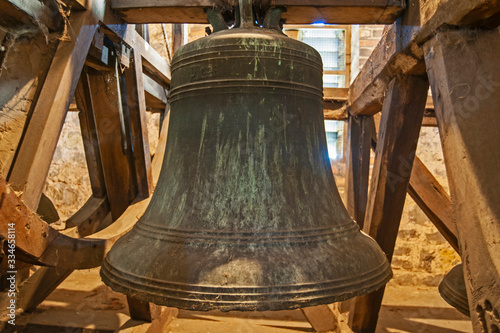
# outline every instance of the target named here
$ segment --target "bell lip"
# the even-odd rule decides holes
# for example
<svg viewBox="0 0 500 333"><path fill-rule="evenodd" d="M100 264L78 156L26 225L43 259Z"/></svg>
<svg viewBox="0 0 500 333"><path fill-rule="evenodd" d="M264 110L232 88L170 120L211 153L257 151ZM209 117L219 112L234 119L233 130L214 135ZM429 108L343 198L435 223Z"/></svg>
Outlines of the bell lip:
<svg viewBox="0 0 500 333"><path fill-rule="evenodd" d="M469 307L467 293L465 295L458 290L454 288L456 286L450 283L450 279L462 279L464 286L465 288L465 282L463 278L462 264L459 264L452 269L444 278L441 282L438 287L439 292L442 298L450 305L466 316L470 317L470 311Z"/></svg>
<svg viewBox="0 0 500 333"><path fill-rule="evenodd" d="M213 287L207 286L196 286L206 290L201 292L193 290L175 290L186 297L174 297L154 292L154 286L147 291L143 284L125 279L110 272L114 270L106 259L101 267L100 274L102 281L114 290L140 300L170 307L194 311L203 311L218 310L223 312L234 311L272 311L287 310L333 303L364 295L380 289L391 279L393 274L389 263L387 260L380 266L363 275L369 275L363 279L349 278L357 283L340 286L341 291L324 294L325 290L331 289L335 290L335 287L311 290L312 286L331 283L331 281L314 283L306 285L298 285L267 287L269 289L278 289L271 293L271 298L265 301L261 300L260 294L230 292L234 289L242 289L246 287L225 287L229 291L225 294L219 293L215 299L209 300L214 296ZM227 301L216 300L221 297L228 296L236 299ZM188 297L196 293L198 297L190 299ZM256 289L253 287L247 287L248 291ZM303 292L297 289L305 287ZM369 274L377 271L379 274ZM332 283L338 285L338 280ZM247 300L252 297L256 300ZM266 287L257 287L265 289Z"/></svg>

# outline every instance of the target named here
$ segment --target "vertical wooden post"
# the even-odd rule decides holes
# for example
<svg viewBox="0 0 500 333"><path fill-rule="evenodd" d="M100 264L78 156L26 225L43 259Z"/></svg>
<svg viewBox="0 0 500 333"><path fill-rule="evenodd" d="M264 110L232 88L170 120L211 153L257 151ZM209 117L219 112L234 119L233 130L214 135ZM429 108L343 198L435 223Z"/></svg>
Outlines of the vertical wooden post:
<svg viewBox="0 0 500 333"><path fill-rule="evenodd" d="M410 177L425 106L428 88L428 83L425 78L411 76L407 77L398 77L392 80L388 87L383 107L372 177L363 230L376 240L391 262ZM375 332L379 312L384 292L384 287L376 292L357 298L353 316L352 328L356 332Z"/></svg>
<svg viewBox="0 0 500 333"><path fill-rule="evenodd" d="M133 51L131 62L131 67L124 72L127 87L126 88L130 119L131 119L132 142L134 154L134 160L137 177L139 195L145 198L149 196L153 190L153 184L151 166L151 159L148 134L146 112L146 105L144 89L142 65L142 58L139 51Z"/></svg>
<svg viewBox="0 0 500 333"><path fill-rule="evenodd" d="M424 45L425 57L441 139L463 263L471 316L474 332L500 332L500 174L498 170L500 163L500 64L497 59L500 52L500 36L498 28L490 31L484 30L461 29L439 32Z"/></svg>
<svg viewBox="0 0 500 333"><path fill-rule="evenodd" d="M346 166L347 174L346 179L347 205L347 209L353 219L357 222L361 229L363 228L367 201L370 160L371 143L374 127L373 117L367 116L350 116L347 137L347 146Z"/></svg>

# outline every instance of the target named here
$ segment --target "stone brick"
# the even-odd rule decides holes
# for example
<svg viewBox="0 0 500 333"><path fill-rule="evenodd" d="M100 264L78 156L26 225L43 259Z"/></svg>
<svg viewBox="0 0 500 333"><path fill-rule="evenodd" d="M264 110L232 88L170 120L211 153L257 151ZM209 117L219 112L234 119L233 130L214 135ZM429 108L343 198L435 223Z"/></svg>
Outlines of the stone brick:
<svg viewBox="0 0 500 333"><path fill-rule="evenodd" d="M366 47L360 47L360 57L369 57L371 54L373 50L372 48Z"/></svg>
<svg viewBox="0 0 500 333"><path fill-rule="evenodd" d="M360 29L360 33L359 34L360 38L364 38L371 37L372 35L372 31L369 29Z"/></svg>

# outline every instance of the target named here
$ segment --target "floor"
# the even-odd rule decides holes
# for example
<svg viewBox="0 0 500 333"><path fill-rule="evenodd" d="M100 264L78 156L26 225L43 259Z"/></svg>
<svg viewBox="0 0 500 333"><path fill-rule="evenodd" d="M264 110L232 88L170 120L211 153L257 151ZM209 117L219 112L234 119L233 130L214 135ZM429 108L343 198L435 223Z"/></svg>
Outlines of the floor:
<svg viewBox="0 0 500 333"><path fill-rule="evenodd" d="M33 314L19 316L17 323L20 332L114 332L129 319L125 296L112 291L100 281L98 269L74 271L38 308ZM376 333L397 332L421 333L430 332L456 333L461 332L472 332L471 324L468 318L457 311L442 300L436 288L425 287L423 288L396 286L389 283L387 287ZM178 316L162 333L210 333L222 333L226 332L247 333L314 332L300 310L287 311L242 313L199 312L180 311Z"/></svg>

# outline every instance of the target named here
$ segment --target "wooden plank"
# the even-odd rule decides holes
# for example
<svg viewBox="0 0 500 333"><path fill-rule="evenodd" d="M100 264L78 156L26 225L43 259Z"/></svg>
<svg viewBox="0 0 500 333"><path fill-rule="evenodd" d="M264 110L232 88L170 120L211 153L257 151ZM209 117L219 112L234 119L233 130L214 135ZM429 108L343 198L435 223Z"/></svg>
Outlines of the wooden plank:
<svg viewBox="0 0 500 333"><path fill-rule="evenodd" d="M448 25L454 26L469 25L490 25L494 26L500 24L500 0L463 0L458 2L453 0L440 0L430 1L410 0L406 11L402 18L395 23L388 29L357 77L350 88L350 98L351 114L356 115L360 114L373 115L381 110L386 86L397 75L415 75L425 72L425 68L421 46L424 42L433 36L440 27Z"/></svg>
<svg viewBox="0 0 500 333"><path fill-rule="evenodd" d="M375 128L373 117L367 116L349 117L349 127L347 135L348 146L346 159L347 163L346 167L347 171L346 179L347 209L353 218L357 223L363 230L368 194L368 185L370 165L371 142Z"/></svg>
<svg viewBox="0 0 500 333"><path fill-rule="evenodd" d="M424 110L428 87L427 79L411 76L409 77L397 77L389 85L382 114L369 195L363 231L375 239L391 262L409 182ZM384 287L375 292L364 296L358 297L353 315L353 331L358 332L374 332L376 327L379 312L384 292Z"/></svg>
<svg viewBox="0 0 500 333"><path fill-rule="evenodd" d="M500 141L500 66L498 61L493 61L500 51L500 37L499 30L477 30L465 29L441 31L425 44L426 61L441 139L463 263L472 322L475 332L493 332L500 324L500 256L500 204L500 175L497 170L500 163L500 151L497 146Z"/></svg>
<svg viewBox="0 0 500 333"><path fill-rule="evenodd" d="M0 0L0 25L11 29L16 27L30 25L36 28L45 27L53 31L62 31L64 24L63 18L60 12L56 0L50 0L42 2L35 0Z"/></svg>
<svg viewBox="0 0 500 333"><path fill-rule="evenodd" d="M80 124L86 159L92 191L93 197L102 198L106 195L106 188L100 153L96 124L94 116L94 112L93 103L88 80L88 76L85 71L81 76L75 93L75 97L78 108L80 110L79 115Z"/></svg>
<svg viewBox="0 0 500 333"><path fill-rule="evenodd" d="M130 118L131 122L132 140L134 158L138 189L139 194L144 197L148 197L153 191L153 186L151 164L151 157L149 143L146 113L146 98L144 90L145 86L144 76L142 70L141 54L134 51L131 60L131 67L124 72L123 77L125 80L128 105Z"/></svg>
<svg viewBox="0 0 500 333"><path fill-rule="evenodd" d="M35 209L38 204L50 165L65 118L66 113L70 104L94 34L97 28L97 23L89 12L76 12L71 15L70 21L72 33L68 41L61 41L59 45L34 109L9 177L9 181L15 190L23 192L22 198L29 208Z"/></svg>
<svg viewBox="0 0 500 333"><path fill-rule="evenodd" d="M107 195L113 219L114 221L121 215L134 199L137 193L137 187L130 138L124 123L130 121L121 112L121 104L122 102L116 73L112 72L98 72L88 69L88 80L93 103L94 115L97 127L97 133Z"/></svg>
<svg viewBox="0 0 500 333"><path fill-rule="evenodd" d="M318 1L308 0L276 0L272 3L276 6L283 6L288 9L281 15L287 24L309 24L317 22L336 24L386 24L394 22L401 14L404 7L404 2L399 0L332 0L322 0ZM208 23L204 9L213 7L222 3L211 0L157 0L153 1L147 0L134 1L130 0L112 0L111 5L112 9L118 11L127 23L199 23L204 24ZM223 1L225 7L237 6L237 0Z"/></svg>

